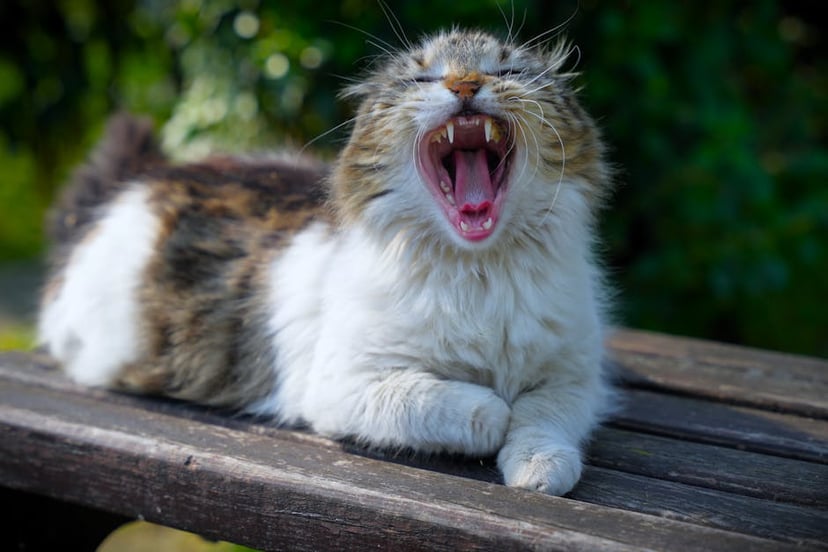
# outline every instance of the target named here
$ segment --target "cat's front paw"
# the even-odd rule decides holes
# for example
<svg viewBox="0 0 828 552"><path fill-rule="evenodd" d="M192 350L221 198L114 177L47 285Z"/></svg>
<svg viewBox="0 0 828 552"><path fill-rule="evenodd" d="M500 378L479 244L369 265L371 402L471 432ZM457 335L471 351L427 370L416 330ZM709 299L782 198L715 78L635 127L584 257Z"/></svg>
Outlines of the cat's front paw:
<svg viewBox="0 0 828 552"><path fill-rule="evenodd" d="M447 445L445 449L449 452L456 452L471 456L487 456L495 453L503 445L510 420L511 410L506 402L489 389L465 383L454 383L453 388L445 398L444 409L441 416L433 417L433 421L441 426L437 431L450 433L444 438Z"/></svg>
<svg viewBox="0 0 828 552"><path fill-rule="evenodd" d="M580 478L582 470L581 456L578 449L570 446L547 443L542 445L518 442L509 443L501 449L497 461L506 485L538 491L557 496L565 494L573 488Z"/></svg>
<svg viewBox="0 0 828 552"><path fill-rule="evenodd" d="M472 455L487 455L494 454L503 444L510 420L511 409L500 397L492 393L491 397L474 408L471 413L471 421L470 444L464 453Z"/></svg>

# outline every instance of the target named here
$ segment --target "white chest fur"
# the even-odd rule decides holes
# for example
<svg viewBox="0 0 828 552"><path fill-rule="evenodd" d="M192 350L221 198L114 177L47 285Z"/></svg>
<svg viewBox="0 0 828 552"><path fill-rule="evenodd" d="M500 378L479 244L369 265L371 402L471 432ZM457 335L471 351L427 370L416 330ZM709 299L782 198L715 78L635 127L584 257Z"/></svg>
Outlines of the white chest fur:
<svg viewBox="0 0 828 552"><path fill-rule="evenodd" d="M595 278L585 241L560 248L553 257L535 247L509 249L508 254L447 259L400 257L396 248L381 248L358 228L333 236L320 226L306 230L272 266L272 328L275 334L280 384L268 404L258 404L255 410L277 411L289 422L314 416L306 410L316 408L313 400L301 399L308 390L332 385L356 373L410 369L424 371L445 379L476 383L492 389L509 403L521 392L555 376L570 378L588 356L591 364L599 363L601 335L598 302L594 294Z"/></svg>

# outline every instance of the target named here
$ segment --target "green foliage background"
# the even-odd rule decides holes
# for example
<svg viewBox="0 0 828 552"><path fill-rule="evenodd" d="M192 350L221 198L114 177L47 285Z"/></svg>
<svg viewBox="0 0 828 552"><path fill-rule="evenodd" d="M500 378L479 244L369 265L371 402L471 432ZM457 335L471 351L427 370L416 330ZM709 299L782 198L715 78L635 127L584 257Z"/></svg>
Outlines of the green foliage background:
<svg viewBox="0 0 828 552"><path fill-rule="evenodd" d="M718 2L575 2L454 0L450 2L422 0L393 3L391 7L410 38L452 24L483 27L504 35L511 15L525 40L566 22L565 33L579 46L584 102L604 128L618 172L619 188L602 230L611 277L619 289L618 320L626 325L828 356L828 154L825 149L828 99L825 43L819 35L819 3L723 0ZM346 138L347 127L324 134L348 118L351 107L336 101L335 91L365 68L382 49L381 41L400 44L377 0L286 2L247 0L6 0L0 10L0 262L42 254L41 218L58 185L94 142L108 113L121 109L153 115L162 130L163 146L178 157L197 156L208 148L253 149L288 143L330 153Z"/></svg>

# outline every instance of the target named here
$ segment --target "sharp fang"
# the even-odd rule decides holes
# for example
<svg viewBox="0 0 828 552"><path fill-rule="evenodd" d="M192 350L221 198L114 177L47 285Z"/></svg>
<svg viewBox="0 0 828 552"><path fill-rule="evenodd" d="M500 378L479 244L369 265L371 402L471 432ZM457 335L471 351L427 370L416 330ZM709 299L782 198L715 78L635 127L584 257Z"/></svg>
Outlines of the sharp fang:
<svg viewBox="0 0 828 552"><path fill-rule="evenodd" d="M446 129L449 142L453 144L454 140L454 127L453 122L449 121L448 121L445 126Z"/></svg>
<svg viewBox="0 0 828 552"><path fill-rule="evenodd" d="M491 141L492 133L492 120L488 118L485 121L484 127L486 143Z"/></svg>
<svg viewBox="0 0 828 552"><path fill-rule="evenodd" d="M493 225L493 221L491 217L490 217L485 221L483 222L482 227L483 229L487 230L491 229L492 225Z"/></svg>
<svg viewBox="0 0 828 552"><path fill-rule="evenodd" d="M450 205L455 206L456 204L455 200L452 194L447 192L446 194L445 192L445 196Z"/></svg>
<svg viewBox="0 0 828 552"><path fill-rule="evenodd" d="M468 232L470 229L469 225L464 221L460 221L460 229L464 232Z"/></svg>

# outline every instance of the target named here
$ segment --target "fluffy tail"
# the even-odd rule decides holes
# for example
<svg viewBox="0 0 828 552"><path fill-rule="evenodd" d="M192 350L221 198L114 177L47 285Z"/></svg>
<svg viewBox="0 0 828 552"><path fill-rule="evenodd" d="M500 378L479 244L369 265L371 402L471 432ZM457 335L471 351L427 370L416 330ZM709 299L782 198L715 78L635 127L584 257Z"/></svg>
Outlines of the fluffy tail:
<svg viewBox="0 0 828 552"><path fill-rule="evenodd" d="M94 218L97 208L108 201L121 190L127 180L138 175L149 167L163 161L163 157L154 137L153 125L150 120L126 114L117 114L109 120L103 137L91 155L90 160L75 171L68 185L48 216L47 229L49 237L54 244L62 244L73 241Z"/></svg>

